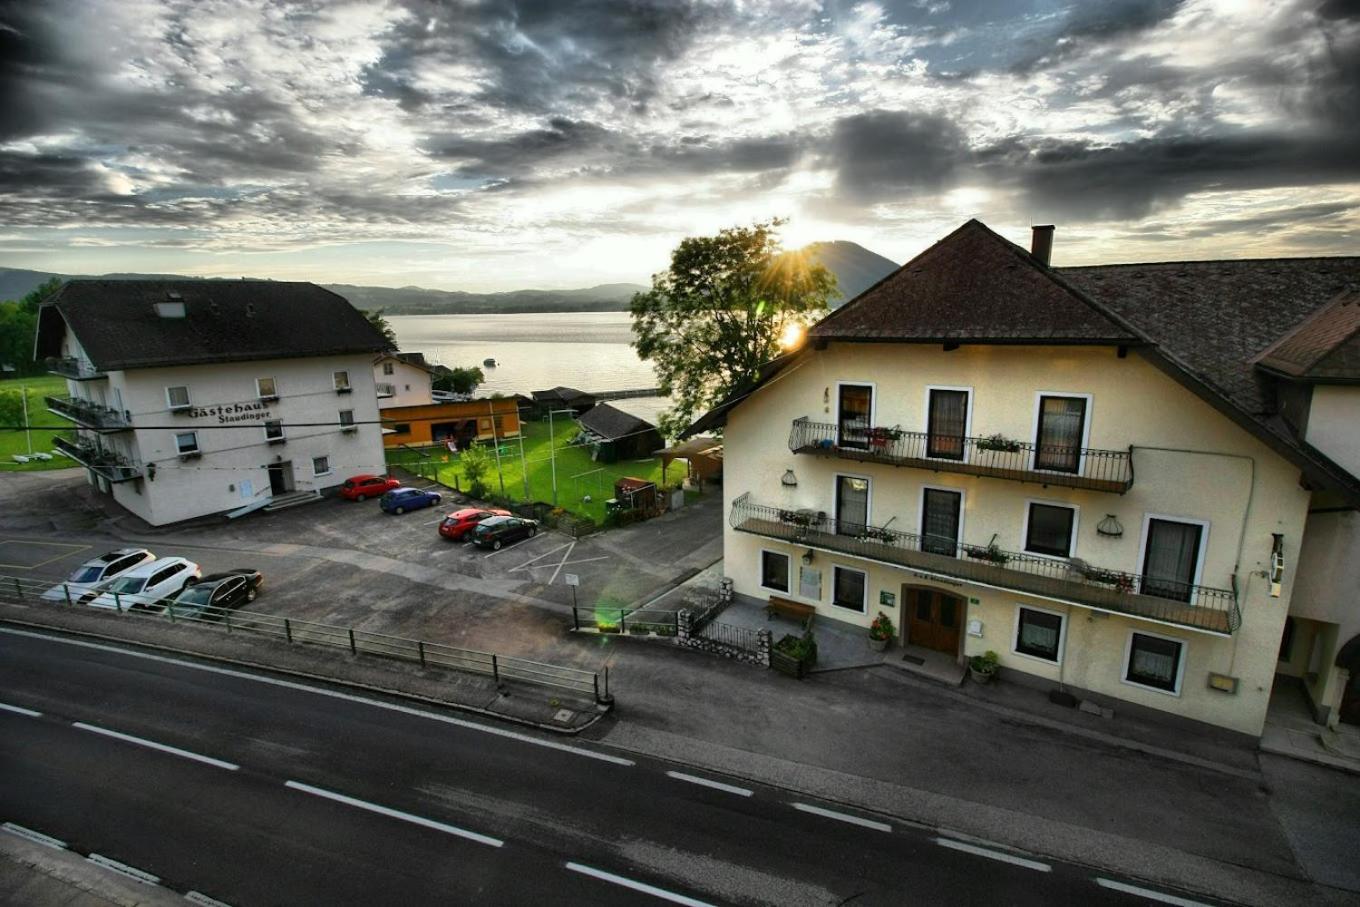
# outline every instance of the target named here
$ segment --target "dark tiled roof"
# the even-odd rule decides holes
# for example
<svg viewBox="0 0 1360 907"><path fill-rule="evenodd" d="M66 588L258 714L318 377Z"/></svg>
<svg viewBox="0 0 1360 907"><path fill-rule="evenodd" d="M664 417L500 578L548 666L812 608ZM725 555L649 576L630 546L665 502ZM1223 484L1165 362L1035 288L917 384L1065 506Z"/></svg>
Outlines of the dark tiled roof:
<svg viewBox="0 0 1360 907"><path fill-rule="evenodd" d="M640 418L615 408L606 403L600 403L581 416L578 420L583 427L604 439L616 439L650 430L655 431L655 426Z"/></svg>
<svg viewBox="0 0 1360 907"><path fill-rule="evenodd" d="M96 367L106 370L378 352L390 348L381 334L345 299L314 284L299 282L204 280L76 280L68 281L41 307L36 347L39 357L60 355L61 320L64 320ZM154 304L183 302L185 318L167 318L158 314Z"/></svg>
<svg viewBox="0 0 1360 907"><path fill-rule="evenodd" d="M1323 382L1360 380L1360 290L1341 293L1328 304L1303 321L1300 325L1261 354L1256 360L1259 365L1288 375L1310 381Z"/></svg>
<svg viewBox="0 0 1360 907"><path fill-rule="evenodd" d="M1233 260L1116 265L1059 269L1059 275L1128 322L1162 351L1204 382L1222 393L1245 412L1257 416L1274 410L1266 379L1254 367L1258 355L1344 291L1360 289L1360 257L1324 258Z"/></svg>
<svg viewBox="0 0 1360 907"><path fill-rule="evenodd" d="M1003 238L976 220L971 220L811 328L811 338L825 340L928 342L949 341L970 342L1125 343L1137 341L1135 335L1054 276L1051 270L1038 264L1027 251Z"/></svg>
<svg viewBox="0 0 1360 907"><path fill-rule="evenodd" d="M574 388L563 386L558 386L551 389L532 392L533 399L538 402L553 401L559 401L568 405L575 404L581 405L593 402L594 397L590 394Z"/></svg>

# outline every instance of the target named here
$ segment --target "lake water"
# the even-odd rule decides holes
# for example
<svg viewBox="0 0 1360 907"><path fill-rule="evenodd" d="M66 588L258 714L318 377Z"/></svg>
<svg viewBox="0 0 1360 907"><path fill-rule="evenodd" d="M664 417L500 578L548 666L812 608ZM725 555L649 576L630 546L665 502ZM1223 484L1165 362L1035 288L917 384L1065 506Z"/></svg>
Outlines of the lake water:
<svg viewBox="0 0 1360 907"><path fill-rule="evenodd" d="M591 392L651 387L657 384L651 364L639 359L630 345L632 338L630 315L626 312L526 314L399 316L388 317L403 351L422 352L432 362L452 367L480 365L485 358L494 357L499 364L495 368L482 367L486 378L478 393L525 393L563 385ZM615 405L650 421L669 403L661 397L623 400Z"/></svg>

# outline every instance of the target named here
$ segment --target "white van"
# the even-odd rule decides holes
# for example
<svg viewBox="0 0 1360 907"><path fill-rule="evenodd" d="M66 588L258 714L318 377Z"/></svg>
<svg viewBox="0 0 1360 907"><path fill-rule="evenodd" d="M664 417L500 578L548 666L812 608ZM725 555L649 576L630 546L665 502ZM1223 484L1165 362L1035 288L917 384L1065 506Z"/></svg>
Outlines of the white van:
<svg viewBox="0 0 1360 907"><path fill-rule="evenodd" d="M165 557L143 564L115 579L100 585L97 596L86 603L93 607L125 610L158 611L163 609L163 600L171 598L188 586L196 582L202 574L198 564L179 557Z"/></svg>

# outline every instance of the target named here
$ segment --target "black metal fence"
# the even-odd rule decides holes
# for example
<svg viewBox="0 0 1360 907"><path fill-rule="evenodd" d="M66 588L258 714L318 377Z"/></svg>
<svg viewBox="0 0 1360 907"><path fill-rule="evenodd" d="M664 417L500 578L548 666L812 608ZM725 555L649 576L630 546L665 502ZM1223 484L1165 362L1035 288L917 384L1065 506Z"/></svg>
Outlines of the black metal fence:
<svg viewBox="0 0 1360 907"><path fill-rule="evenodd" d="M303 644L349 651L353 655L365 654L493 677L494 681L510 680L561 689L593 697L597 703L610 702L608 668L601 673L538 662L522 658L449 646L443 644L271 614L161 601L146 604L135 596L114 595L114 607L96 610L123 617L174 624L183 623L217 628L226 633L247 633L283 640L290 644ZM0 576L0 601L77 608L88 607L82 600L88 594L87 590L11 576Z"/></svg>
<svg viewBox="0 0 1360 907"><path fill-rule="evenodd" d="M132 428L130 414L90 401L79 398L66 396L46 396L45 402L49 410L80 425L100 430L126 430Z"/></svg>
<svg viewBox="0 0 1360 907"><path fill-rule="evenodd" d="M594 630L601 633L635 634L639 635L652 634L667 636L678 635L679 625L678 612L658 609L634 608L582 607L572 606L573 628L577 630Z"/></svg>
<svg viewBox="0 0 1360 907"><path fill-rule="evenodd" d="M1044 557L1004 550L994 545L979 546L959 543L953 538L916 534L872 525L844 523L821 511L783 509L755 504L745 495L735 500L728 520L734 529L763 536L1036 595L1060 598L1093 607L1231 635L1240 625L1240 612L1234 591L1096 567L1076 559Z"/></svg>
<svg viewBox="0 0 1360 907"><path fill-rule="evenodd" d="M125 457L86 441L74 441L58 436L51 439L54 448L78 463L92 470L112 482L123 482L142 477L142 467L132 463Z"/></svg>
<svg viewBox="0 0 1360 907"><path fill-rule="evenodd" d="M854 460L923 467L929 469L1123 493L1132 486L1134 476L1130 452L1020 442L999 436L981 437L904 431L896 428L866 428L856 429L800 418L793 421L788 442L791 452L828 455Z"/></svg>
<svg viewBox="0 0 1360 907"><path fill-rule="evenodd" d="M752 654L756 654L759 650L758 640L760 631L756 629L717 621L710 621L703 628L699 635L718 644Z"/></svg>

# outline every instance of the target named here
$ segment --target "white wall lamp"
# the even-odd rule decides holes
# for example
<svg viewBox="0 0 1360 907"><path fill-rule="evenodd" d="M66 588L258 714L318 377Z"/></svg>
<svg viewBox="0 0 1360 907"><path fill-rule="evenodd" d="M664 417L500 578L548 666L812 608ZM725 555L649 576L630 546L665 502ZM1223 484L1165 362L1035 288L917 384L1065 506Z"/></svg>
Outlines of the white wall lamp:
<svg viewBox="0 0 1360 907"><path fill-rule="evenodd" d="M795 474L792 469L787 469L781 479L781 484L786 487L797 487L798 482Z"/></svg>

